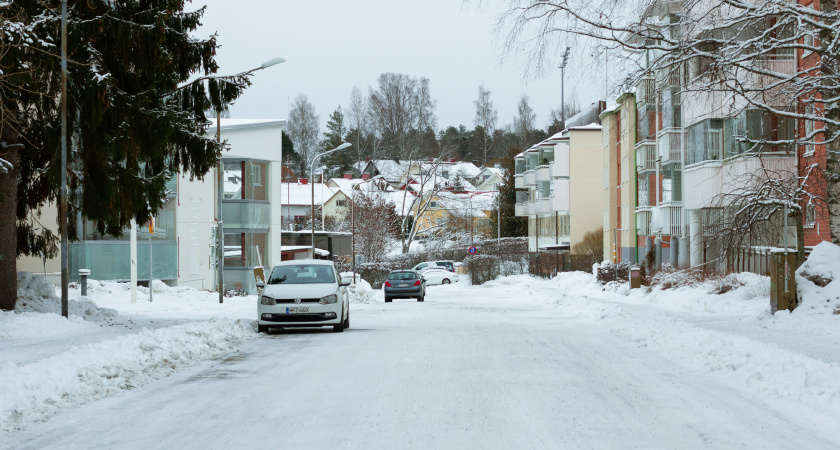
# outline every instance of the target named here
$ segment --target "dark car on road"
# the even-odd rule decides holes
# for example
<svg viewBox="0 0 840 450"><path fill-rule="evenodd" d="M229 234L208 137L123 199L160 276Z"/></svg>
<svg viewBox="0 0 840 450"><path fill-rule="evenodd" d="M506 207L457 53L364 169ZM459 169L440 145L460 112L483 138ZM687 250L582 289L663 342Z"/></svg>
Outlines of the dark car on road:
<svg viewBox="0 0 840 450"><path fill-rule="evenodd" d="M383 290L385 302L390 302L396 298L415 298L420 302L424 301L426 284L422 275L418 271L406 269L408 270L395 270L390 272L387 279L383 285Z"/></svg>

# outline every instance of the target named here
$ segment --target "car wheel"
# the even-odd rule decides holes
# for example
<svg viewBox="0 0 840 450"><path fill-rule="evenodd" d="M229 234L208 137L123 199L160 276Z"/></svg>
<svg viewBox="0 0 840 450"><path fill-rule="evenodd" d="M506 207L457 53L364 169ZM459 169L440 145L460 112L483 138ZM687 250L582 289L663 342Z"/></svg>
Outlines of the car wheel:
<svg viewBox="0 0 840 450"><path fill-rule="evenodd" d="M258 323L258 333L264 333L268 332L268 326L266 325L259 325Z"/></svg>
<svg viewBox="0 0 840 450"><path fill-rule="evenodd" d="M452 282L447 278L442 281L442 284L449 284Z"/></svg>
<svg viewBox="0 0 840 450"><path fill-rule="evenodd" d="M349 318L349 311L348 311L346 320L344 322L344 327L345 329L349 329L350 325Z"/></svg>
<svg viewBox="0 0 840 450"><path fill-rule="evenodd" d="M423 302L424 300L424 296L425 298L424 294L423 296L418 297L418 302Z"/></svg>
<svg viewBox="0 0 840 450"><path fill-rule="evenodd" d="M343 332L344 330L344 323L343 321L335 325L333 325L333 331L336 332ZM341 315L340 317L343 317L343 309Z"/></svg>
<svg viewBox="0 0 840 450"><path fill-rule="evenodd" d="M386 296L385 298L385 302L387 303L392 301L392 299Z"/></svg>

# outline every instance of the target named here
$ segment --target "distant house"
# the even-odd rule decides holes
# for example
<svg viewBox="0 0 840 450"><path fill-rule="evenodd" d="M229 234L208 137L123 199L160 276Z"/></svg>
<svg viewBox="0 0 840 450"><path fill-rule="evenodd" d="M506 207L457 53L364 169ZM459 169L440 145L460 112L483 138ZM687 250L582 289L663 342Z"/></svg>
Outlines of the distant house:
<svg viewBox="0 0 840 450"><path fill-rule="evenodd" d="M476 190L481 191L498 191L499 184L503 183L504 171L499 164L497 167L490 168L488 167L483 168L474 180L474 184L476 185Z"/></svg>

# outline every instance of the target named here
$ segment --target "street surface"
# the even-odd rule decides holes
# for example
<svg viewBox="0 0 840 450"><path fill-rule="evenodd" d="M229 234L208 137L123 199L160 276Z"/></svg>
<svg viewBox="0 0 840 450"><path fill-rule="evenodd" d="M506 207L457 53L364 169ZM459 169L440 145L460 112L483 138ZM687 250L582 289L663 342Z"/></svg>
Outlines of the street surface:
<svg viewBox="0 0 840 450"><path fill-rule="evenodd" d="M293 330L261 336L224 359L206 362L144 387L62 412L47 421L15 433L13 446L21 448L284 448L349 449L388 448L749 448L804 449L837 448L836 433L828 432L818 413L800 415L801 405L766 398L736 381L702 371L630 342L610 330L617 319L597 320L566 315L554 305L513 298L503 289L455 285L430 288L425 303L408 300L352 306L350 329L340 334L325 329Z"/></svg>

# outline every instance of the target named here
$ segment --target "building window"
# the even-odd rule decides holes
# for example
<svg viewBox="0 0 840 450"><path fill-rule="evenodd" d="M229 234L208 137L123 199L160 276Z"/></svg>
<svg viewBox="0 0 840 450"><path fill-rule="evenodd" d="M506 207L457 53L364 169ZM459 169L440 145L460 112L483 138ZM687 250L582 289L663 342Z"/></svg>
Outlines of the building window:
<svg viewBox="0 0 840 450"><path fill-rule="evenodd" d="M337 199L336 202L336 206L339 207L345 207L347 202L346 199Z"/></svg>
<svg viewBox="0 0 840 450"><path fill-rule="evenodd" d="M807 140L812 142L814 139L814 137L810 136L814 130L814 120L804 119L804 134L803 138ZM815 150L815 145L812 143L806 143L805 146L804 156L810 156L814 154ZM805 106L805 115L809 116L813 116L814 112L813 104L809 104Z"/></svg>
<svg viewBox="0 0 840 450"><path fill-rule="evenodd" d="M814 227L816 222L815 217L815 205L811 203L806 205L805 211L804 226L810 228Z"/></svg>
<svg viewBox="0 0 840 450"><path fill-rule="evenodd" d="M262 177L261 166L251 164L251 174L252 184L255 186L262 186Z"/></svg>
<svg viewBox="0 0 840 450"><path fill-rule="evenodd" d="M429 208L431 209L435 209L439 206L437 201L429 201Z"/></svg>

